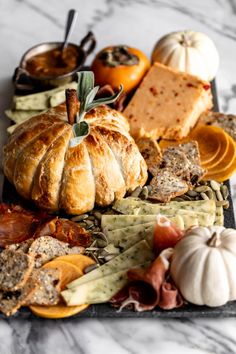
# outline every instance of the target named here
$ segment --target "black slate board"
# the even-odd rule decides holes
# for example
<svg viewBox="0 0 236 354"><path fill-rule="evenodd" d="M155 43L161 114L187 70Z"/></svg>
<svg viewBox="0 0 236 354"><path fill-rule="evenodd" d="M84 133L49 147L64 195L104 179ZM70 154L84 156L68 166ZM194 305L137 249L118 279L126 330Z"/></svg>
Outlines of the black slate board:
<svg viewBox="0 0 236 354"><path fill-rule="evenodd" d="M177 309L166 311L168 310L162 310L158 308L152 311L142 312L135 312L131 310L124 309L120 312L113 308L112 308L110 304L104 304L92 305L86 310L72 317L75 318L184 318L209 317L213 318L226 317L236 317L236 301L232 301L223 306L212 308L205 306L198 306L189 304L184 307ZM12 185L5 179L4 182L2 196L2 201L8 203L16 203L20 201L20 199ZM230 205L228 209L224 211L224 226L228 228L235 228L235 220L231 194L230 192L229 201ZM15 318L29 319L35 317L28 308L23 308L14 315ZM214 111L219 111L219 107L217 98L217 94L215 80L212 83L213 100L214 104ZM230 191L229 180L226 183ZM27 206L27 202L21 200L21 202ZM6 317L0 313L0 318Z"/></svg>

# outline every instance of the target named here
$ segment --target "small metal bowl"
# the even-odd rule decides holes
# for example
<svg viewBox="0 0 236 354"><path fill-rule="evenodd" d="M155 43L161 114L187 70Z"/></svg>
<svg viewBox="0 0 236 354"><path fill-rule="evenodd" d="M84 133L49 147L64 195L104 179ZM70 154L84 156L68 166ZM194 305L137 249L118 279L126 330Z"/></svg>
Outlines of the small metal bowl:
<svg viewBox="0 0 236 354"><path fill-rule="evenodd" d="M95 35L90 31L82 40L79 45L72 43L68 43L68 45L73 46L77 50L78 54L78 63L77 67L73 70L65 74L57 76L39 77L31 75L26 69L26 63L29 59L38 54L54 49L62 47L62 42L48 42L39 44L29 49L23 56L21 60L18 68L16 68L13 78L13 80L17 91L38 91L55 87L68 83L74 80L77 71L79 71L84 64L87 57L94 49L96 45Z"/></svg>

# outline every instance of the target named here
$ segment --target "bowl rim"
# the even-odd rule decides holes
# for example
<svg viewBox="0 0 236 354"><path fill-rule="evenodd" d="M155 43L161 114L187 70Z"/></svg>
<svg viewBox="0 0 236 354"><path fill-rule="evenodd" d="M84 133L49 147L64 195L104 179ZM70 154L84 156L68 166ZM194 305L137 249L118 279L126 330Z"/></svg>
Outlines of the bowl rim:
<svg viewBox="0 0 236 354"><path fill-rule="evenodd" d="M70 42L67 44L76 48L80 53L82 57L79 64L76 67L76 68L69 72L61 75L51 76L39 77L31 74L25 69L24 65L25 61L25 57L34 49L43 45L57 45L58 47L64 43L61 41L55 41L53 42L45 42L39 43L31 47L22 55L19 66L20 69L24 70L29 77L35 80L45 81L46 80L56 80L66 78L70 76L75 74L78 70L84 63L86 59L86 53L82 46L74 43Z"/></svg>

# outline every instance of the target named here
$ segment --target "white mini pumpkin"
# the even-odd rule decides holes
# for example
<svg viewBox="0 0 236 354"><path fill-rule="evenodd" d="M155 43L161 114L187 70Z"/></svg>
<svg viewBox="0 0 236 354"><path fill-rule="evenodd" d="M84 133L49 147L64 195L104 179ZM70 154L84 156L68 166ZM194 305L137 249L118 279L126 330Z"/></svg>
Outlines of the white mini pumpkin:
<svg viewBox="0 0 236 354"><path fill-rule="evenodd" d="M153 62L157 61L172 68L195 75L204 80L212 80L216 75L219 65L219 55L214 43L208 36L203 33L187 30L189 31L181 31L168 34L160 39L155 46L152 55L152 60Z"/></svg>
<svg viewBox="0 0 236 354"><path fill-rule="evenodd" d="M236 300L236 230L232 229L226 229L221 226L213 226L211 227L195 227L187 231L186 236L178 242L174 250L173 258L171 264L171 275L176 285L179 289L185 299L191 303L198 305L206 305L212 307L223 305L229 301Z"/></svg>

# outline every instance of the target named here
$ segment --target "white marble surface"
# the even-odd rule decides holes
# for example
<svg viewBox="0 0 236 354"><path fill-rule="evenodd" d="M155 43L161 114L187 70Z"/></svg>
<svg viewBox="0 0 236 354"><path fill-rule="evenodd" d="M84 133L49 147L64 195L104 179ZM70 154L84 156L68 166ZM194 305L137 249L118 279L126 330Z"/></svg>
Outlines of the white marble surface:
<svg viewBox="0 0 236 354"><path fill-rule="evenodd" d="M138 47L149 55L156 40L162 35L173 30L188 29L199 30L208 34L215 42L220 53L221 63L217 79L221 111L236 113L236 0L86 0L69 0L65 1L51 0L44 1L36 0L0 0L0 42L1 46L0 63L0 109L1 113L0 126L0 140L2 145L6 138L5 129L9 123L3 114L3 110L9 106L12 90L10 78L24 51L36 43L51 40L60 40L63 36L65 17L68 9L75 8L79 10L79 22L72 41L78 42L89 30L94 31L98 43L97 50L107 45L124 43ZM80 320L76 319L55 321L35 319L31 321L22 319L0 319L0 354L52 353L59 354L85 353L90 354L110 353L117 354L144 354L148 353L171 354L227 354L236 353L236 319L198 319L176 320L140 319L100 320L96 319ZM236 177L232 181L234 196L236 193Z"/></svg>

